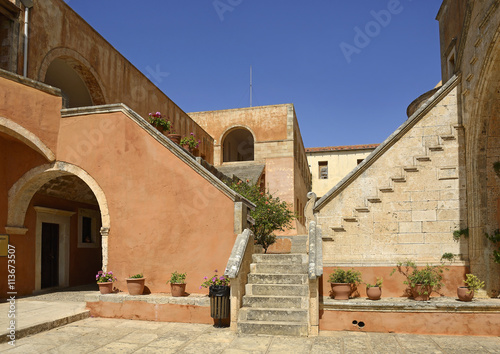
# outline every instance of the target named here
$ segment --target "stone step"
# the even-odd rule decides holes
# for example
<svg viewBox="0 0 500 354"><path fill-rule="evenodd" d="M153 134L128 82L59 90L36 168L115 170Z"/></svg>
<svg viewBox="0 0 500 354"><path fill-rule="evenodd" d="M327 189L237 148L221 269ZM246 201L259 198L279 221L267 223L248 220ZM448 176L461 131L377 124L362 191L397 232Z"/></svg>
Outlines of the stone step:
<svg viewBox="0 0 500 354"><path fill-rule="evenodd" d="M308 284L308 276L305 274L248 274L248 284Z"/></svg>
<svg viewBox="0 0 500 354"><path fill-rule="evenodd" d="M308 285L287 285L265 284L246 284L246 295L267 295L280 296L308 296L309 292Z"/></svg>
<svg viewBox="0 0 500 354"><path fill-rule="evenodd" d="M253 321L242 321L238 323L238 332L242 334L257 334L276 335L299 336L308 336L308 323L280 322L275 322Z"/></svg>
<svg viewBox="0 0 500 354"><path fill-rule="evenodd" d="M428 156L417 156L414 158L418 161L423 162L427 162L431 161L430 157Z"/></svg>
<svg viewBox="0 0 500 354"><path fill-rule="evenodd" d="M306 254L253 254L252 259L253 263L264 263L285 264L300 264L309 262Z"/></svg>
<svg viewBox="0 0 500 354"><path fill-rule="evenodd" d="M432 145L434 146L430 146L428 147L430 151L443 151L443 146L441 145Z"/></svg>
<svg viewBox="0 0 500 354"><path fill-rule="evenodd" d="M391 177L391 179L393 182L401 183L406 182L406 178L403 176L395 176Z"/></svg>
<svg viewBox="0 0 500 354"><path fill-rule="evenodd" d="M256 273L275 274L308 274L308 264L287 264L265 263L251 263L250 266L250 272L254 274Z"/></svg>
<svg viewBox="0 0 500 354"><path fill-rule="evenodd" d="M383 187L379 188L379 190L380 192L385 193L394 192L394 188L389 186L387 187Z"/></svg>
<svg viewBox="0 0 500 354"><path fill-rule="evenodd" d="M266 296L248 295L244 295L243 298L243 307L262 308L268 308L304 309L308 308L308 297L292 296Z"/></svg>
<svg viewBox="0 0 500 354"><path fill-rule="evenodd" d="M402 168L405 170L403 171L408 172L417 172L419 171L417 166L407 166Z"/></svg>
<svg viewBox="0 0 500 354"><path fill-rule="evenodd" d="M298 322L308 322L308 311L304 309L293 309L271 308L242 308L239 312L239 317L238 321L244 321L248 320L253 321L275 321Z"/></svg>

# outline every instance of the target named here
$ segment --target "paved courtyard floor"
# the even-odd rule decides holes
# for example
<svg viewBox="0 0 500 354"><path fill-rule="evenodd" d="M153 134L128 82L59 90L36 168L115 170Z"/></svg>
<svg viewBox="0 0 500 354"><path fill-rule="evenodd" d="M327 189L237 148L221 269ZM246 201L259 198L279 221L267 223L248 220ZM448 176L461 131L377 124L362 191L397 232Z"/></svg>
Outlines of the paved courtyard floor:
<svg viewBox="0 0 500 354"><path fill-rule="evenodd" d="M430 336L426 335L386 334L351 332L322 332L321 336L304 338L276 336L237 335L228 329L217 329L210 325L154 322L96 318L88 318L51 330L17 340L14 347L7 343L0 344L0 352L13 353L103 353L227 353L388 353L500 353L500 337Z"/></svg>

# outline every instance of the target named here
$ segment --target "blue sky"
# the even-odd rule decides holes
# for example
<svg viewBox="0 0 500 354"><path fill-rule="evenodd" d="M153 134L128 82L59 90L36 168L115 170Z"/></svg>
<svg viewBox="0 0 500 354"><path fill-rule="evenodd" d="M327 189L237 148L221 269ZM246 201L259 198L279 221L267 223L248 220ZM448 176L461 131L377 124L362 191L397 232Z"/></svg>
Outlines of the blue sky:
<svg viewBox="0 0 500 354"><path fill-rule="evenodd" d="M137 1L129 0L67 0L69 5L186 112L249 107L249 67L253 66L253 106L294 103L306 147L380 143L406 120L406 108L415 98L434 87L440 80L439 26L435 18L442 0L312 0L163 0Z"/></svg>

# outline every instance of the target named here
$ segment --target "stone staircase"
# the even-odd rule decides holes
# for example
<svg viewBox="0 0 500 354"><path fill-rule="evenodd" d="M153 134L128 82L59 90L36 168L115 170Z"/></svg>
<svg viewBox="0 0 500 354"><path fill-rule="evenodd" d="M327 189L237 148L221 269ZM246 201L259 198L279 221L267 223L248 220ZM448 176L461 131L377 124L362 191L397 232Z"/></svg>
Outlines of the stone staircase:
<svg viewBox="0 0 500 354"><path fill-rule="evenodd" d="M304 336L308 336L309 306L308 263L308 257L304 252L295 254L254 254L246 287L246 294L243 298L243 305L239 312L238 325L238 332L248 334L262 334Z"/></svg>

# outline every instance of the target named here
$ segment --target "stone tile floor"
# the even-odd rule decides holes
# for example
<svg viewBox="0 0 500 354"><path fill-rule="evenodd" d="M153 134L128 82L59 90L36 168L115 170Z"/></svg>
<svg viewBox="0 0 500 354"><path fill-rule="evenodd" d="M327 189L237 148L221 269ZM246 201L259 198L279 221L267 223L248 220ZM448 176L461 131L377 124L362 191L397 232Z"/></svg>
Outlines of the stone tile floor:
<svg viewBox="0 0 500 354"><path fill-rule="evenodd" d="M237 335L228 329L216 329L209 325L139 321L97 318L90 318L45 332L19 339L14 347L6 343L0 345L0 352L13 353L89 353L93 352L106 353L199 353L207 354L214 353L392 353L500 353L500 337L431 336L427 335L387 334L352 332L322 332L320 336L304 338L276 336Z"/></svg>

